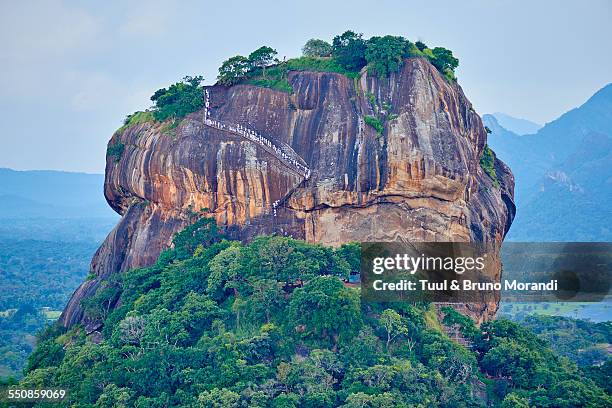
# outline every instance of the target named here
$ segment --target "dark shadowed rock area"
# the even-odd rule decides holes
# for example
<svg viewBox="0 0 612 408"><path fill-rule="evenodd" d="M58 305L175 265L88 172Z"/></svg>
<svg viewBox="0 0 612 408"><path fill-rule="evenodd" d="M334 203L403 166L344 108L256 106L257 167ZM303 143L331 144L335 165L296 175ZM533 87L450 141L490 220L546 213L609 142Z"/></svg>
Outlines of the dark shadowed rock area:
<svg viewBox="0 0 612 408"><path fill-rule="evenodd" d="M86 282L76 291L60 319L66 327L81 322L94 326L83 313L80 303L83 298L92 295L100 282L113 274L152 264L162 249L170 245L172 236L190 222L192 211L205 208L232 237L247 240L259 234L280 234L329 245L337 245L350 241L472 241L488 243L498 250L514 216L513 175L501 161L495 161L499 187L480 169L479 160L486 142L486 133L480 119L458 85L447 81L424 59L413 58L405 61L400 72L382 80L364 73L356 81L340 74L316 72L290 72L288 79L294 91L291 95L265 88L246 85L210 87L212 119L248 126L266 136L285 151L297 156L310 168L312 175L307 179L293 171L276 157L249 140L205 125L202 111L189 115L175 130L164 131L164 124L144 123L116 132L109 143L123 142L125 149L119 160L108 157L106 169L105 192L108 203L124 216L95 255L91 268L96 277ZM495 314L497 303L465 308L469 314L481 321ZM382 135L364 122L366 116L387 117ZM271 205L278 200L280 204L275 217ZM497 260L496 280L501 269Z"/></svg>

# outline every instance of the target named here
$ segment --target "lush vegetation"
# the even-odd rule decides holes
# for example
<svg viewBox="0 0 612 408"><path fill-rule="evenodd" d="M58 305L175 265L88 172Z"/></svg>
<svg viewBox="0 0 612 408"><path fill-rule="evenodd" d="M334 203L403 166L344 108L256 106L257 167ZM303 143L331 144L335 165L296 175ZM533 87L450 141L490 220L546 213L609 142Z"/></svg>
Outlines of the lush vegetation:
<svg viewBox="0 0 612 408"><path fill-rule="evenodd" d="M361 34L358 34L352 31L347 31L342 34L334 37L332 44L332 57L344 68L350 71L358 71L365 66L367 62L365 56L367 46L367 42L363 38Z"/></svg>
<svg viewBox="0 0 612 408"><path fill-rule="evenodd" d="M120 130L140 124L149 122L155 119L151 111L147 110L148 111L139 111L132 114L127 115L124 121L123 127L118 130Z"/></svg>
<svg viewBox="0 0 612 408"><path fill-rule="evenodd" d="M91 257L99 245L99 241L79 242L53 242L28 240L18 241L0 241L0 302L0 311L11 309L18 309L23 306L31 306L36 308L47 307L56 310L61 310L74 290L87 274Z"/></svg>
<svg viewBox="0 0 612 408"><path fill-rule="evenodd" d="M356 71L366 66L372 74L384 77L399 70L403 59L413 57L422 57L428 60L444 75L450 80L456 80L454 73L459 63L450 50L440 47L430 49L422 42L413 43L403 37L387 35L382 37L375 36L367 40L363 39L363 35L348 31L334 38L332 48L332 55L342 67L348 70Z"/></svg>
<svg viewBox="0 0 612 408"><path fill-rule="evenodd" d="M604 364L611 359L606 348L612 344L612 321L598 323L561 316L523 315L517 321L534 332L539 337L549 342L554 351L560 355L565 356L579 365L584 367Z"/></svg>
<svg viewBox="0 0 612 408"><path fill-rule="evenodd" d="M319 57L319 58L331 56L333 50L331 44L323 40L317 39L309 39L306 43L302 49L302 52L305 57Z"/></svg>
<svg viewBox="0 0 612 408"><path fill-rule="evenodd" d="M492 180L495 187L499 187L499 180L498 180L495 168L495 156L492 150L485 144L482 155L480 159L480 165L483 170Z"/></svg>
<svg viewBox="0 0 612 408"><path fill-rule="evenodd" d="M266 77L266 69L274 62L278 63L276 57L277 51L267 46L263 46L252 52L248 57L238 55L230 58L222 63L217 79L220 84L227 85L232 85L248 78L255 78L260 76L265 79Z"/></svg>
<svg viewBox="0 0 612 408"><path fill-rule="evenodd" d="M407 55L406 51L409 44L404 38L395 36L386 36L384 37L373 37L369 40L365 50L365 60L367 61L369 70L373 73L383 77L387 76L392 72L397 72L401 65L402 61Z"/></svg>
<svg viewBox="0 0 612 408"><path fill-rule="evenodd" d="M268 68L267 71L266 76L258 75L245 79L242 83L269 88L283 92L292 93L293 90L287 79L287 66L274 66Z"/></svg>
<svg viewBox="0 0 612 408"><path fill-rule="evenodd" d="M116 224L118 217L108 206L101 193L104 176L100 175L41 171L31 172L15 172L4 168L0 175L0 195L17 197L18 206L11 207L9 199L3 199L0 211L0 377L20 377L28 356L34 347L36 333L51 319L56 319L73 292L86 276L92 256L106 235Z"/></svg>
<svg viewBox="0 0 612 408"><path fill-rule="evenodd" d="M163 88L158 90L149 98L154 102L154 106L151 111L154 118L159 121L164 121L168 119L178 120L182 118L188 114L200 109L204 106L203 91L201 84L203 80L203 76L185 76L183 80L174 84L167 88Z"/></svg>
<svg viewBox="0 0 612 408"><path fill-rule="evenodd" d="M196 407L472 407L485 406L486 394L495 405L514 406L609 406L610 398L594 382L584 378L577 367L556 355L530 331L506 320L487 323L479 331L470 320L449 310L444 324L462 326L461 331L477 345L474 352L451 341L443 332L431 305L361 303L358 291L342 281L359 266L359 247L353 243L334 249L281 237L259 237L247 245L226 240L218 234L214 221L203 218L174 237L173 248L163 252L155 265L121 274L98 291L96 302L86 303L87 312L104 322L102 342L93 343L79 326L67 332L55 327L41 335L36 351L30 357L22 388L52 387L69 389L67 406Z"/></svg>
<svg viewBox="0 0 612 408"><path fill-rule="evenodd" d="M559 357L550 347L549 343L522 325L503 319L485 322L479 328L469 319L450 308L444 308L445 316L443 322L448 325L458 327L463 336L471 341L480 367L494 381L489 383L494 396L500 400L503 407L602 407L612 405L612 398L592 379L585 377L583 372L567 358ZM597 378L596 373L592 377Z"/></svg>
<svg viewBox="0 0 612 408"><path fill-rule="evenodd" d="M286 62L287 71L304 71L327 72L333 72L342 74L353 78L356 77L356 73L348 70L343 67L333 58L319 58L307 56L302 56L302 57L290 59Z"/></svg>
<svg viewBox="0 0 612 408"><path fill-rule="evenodd" d="M203 76L185 76L182 80L167 87L159 89L152 95L150 99L154 104L149 110L136 112L127 116L122 127L118 129L118 133L139 124L155 121L160 122L167 122L165 131L170 131L178 125L181 119L187 115L204 107L203 88L202 84L203 80ZM113 156L118 162L125 147L123 143L118 141L107 147L107 156Z"/></svg>
<svg viewBox="0 0 612 408"><path fill-rule="evenodd" d="M19 378L26 363L29 354L34 350L35 344L35 334L44 328L49 322L49 316L42 311L31 306L23 304L18 309L10 309L0 313L0 360L0 378ZM57 311L53 315L54 318Z"/></svg>
<svg viewBox="0 0 612 408"><path fill-rule="evenodd" d="M583 368L585 375L601 388L605 390L607 394L612 395L612 381L609 380L612 378L612 360L608 359L603 365L595 366L591 366Z"/></svg>
<svg viewBox="0 0 612 408"><path fill-rule="evenodd" d="M364 121L367 125L371 126L380 136L383 133L384 127L383 123L379 118L372 116L366 116L364 117Z"/></svg>
<svg viewBox="0 0 612 408"><path fill-rule="evenodd" d="M453 55L451 51L440 47L430 49L422 42L413 43L401 36L387 36L364 39L362 35L349 30L334 37L331 44L321 39L311 39L303 46L303 57L280 61L276 58L277 52L272 48L265 46L256 50L247 57L238 55L230 58L221 65L217 79L220 84L227 85L246 83L267 87L291 93L293 91L287 81L287 73L291 71L308 70L340 73L354 78L365 65L371 74L384 77L399 70L404 59L411 57L420 57L428 59L436 68L450 80L455 80L454 72L460 62Z"/></svg>
<svg viewBox="0 0 612 408"><path fill-rule="evenodd" d="M91 258L97 247L99 241L79 242L53 242L26 240L0 241L0 314L0 377L20 377L28 356L32 352L35 342L35 334L45 326L50 319L55 319L64 307L69 297L86 275ZM58 228L54 234L61 233Z"/></svg>

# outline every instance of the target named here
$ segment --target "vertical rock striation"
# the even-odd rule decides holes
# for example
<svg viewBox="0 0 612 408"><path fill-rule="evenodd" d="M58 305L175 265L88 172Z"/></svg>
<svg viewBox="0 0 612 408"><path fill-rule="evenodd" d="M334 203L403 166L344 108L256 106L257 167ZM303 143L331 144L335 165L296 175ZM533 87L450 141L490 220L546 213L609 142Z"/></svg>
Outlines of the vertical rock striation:
<svg viewBox="0 0 612 408"><path fill-rule="evenodd" d="M106 168L105 195L110 206L124 216L94 256L91 268L96 277L84 283L74 294L60 320L66 327L81 322L91 326L80 305L82 299L93 294L100 282L112 274L152 264L162 249L170 245L172 235L189 223L193 212L205 208L232 237L245 240L260 234L285 234L311 242L336 245L351 241L395 241L402 240L483 242L498 250L514 216L513 177L508 167L496 159L497 186L480 168L479 160L486 142L486 133L480 119L458 85L447 81L424 59L412 58L405 61L400 71L385 78L371 77L365 70L356 81L340 74L306 71L289 73L288 79L294 91L291 95L270 89L246 85L210 87L212 118L256 130L293 155L299 156L313 172L307 180L282 163L279 159L248 139L204 125L203 112L197 112L184 119L176 129L167 130L163 124L144 123L116 132L109 143L122 143L126 146L119 160L109 157ZM479 321L488 318L497 310L494 303L464 309ZM385 128L379 133L365 122L367 116L378 118ZM272 211L272 203L280 200L276 217ZM497 261L496 279L501 267Z"/></svg>

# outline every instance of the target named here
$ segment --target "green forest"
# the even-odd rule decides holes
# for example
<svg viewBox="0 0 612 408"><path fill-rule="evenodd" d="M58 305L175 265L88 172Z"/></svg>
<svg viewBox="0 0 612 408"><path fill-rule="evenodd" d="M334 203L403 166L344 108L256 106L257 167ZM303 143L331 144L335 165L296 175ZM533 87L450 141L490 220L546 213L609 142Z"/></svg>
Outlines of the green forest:
<svg viewBox="0 0 612 408"><path fill-rule="evenodd" d="M23 306L39 308L48 307L54 310L61 310L76 287L82 282L88 271L91 258L99 245L99 241L67 242L60 242L29 240L10 241L6 240L0 240L0 290L3 295L0 299L0 311L5 311L12 308L17 309Z"/></svg>
<svg viewBox="0 0 612 408"><path fill-rule="evenodd" d="M531 330L542 339L547 340L558 354L567 357L581 366L585 367L601 365L611 360L607 349L612 343L612 322L608 321L598 323L566 317L558 316L528 315L518 319L518 323Z"/></svg>
<svg viewBox="0 0 612 408"><path fill-rule="evenodd" d="M172 248L164 251L154 265L118 275L103 284L85 306L88 315L104 323L100 337L94 342L79 325L68 331L54 325L39 335L37 348L30 357L20 388L63 388L69 392L61 405L79 407L470 407L492 406L509 407L608 407L612 400L607 391L610 365L583 368L552 350L550 343L526 327L502 318L477 327L471 320L448 307L439 312L430 304L375 304L361 302L358 289L344 282L359 266L359 245L350 243L336 249L279 236L258 237L248 244L224 239L211 219L202 218L175 236ZM465 347L450 339L445 328L455 328L471 347Z"/></svg>
<svg viewBox="0 0 612 408"><path fill-rule="evenodd" d="M0 313L0 359L0 378L18 378L26 364L29 354L34 350L36 343L36 339L35 334L44 329L53 320L59 315L60 311L42 311L31 306L23 304L16 309L10 309Z"/></svg>
<svg viewBox="0 0 612 408"><path fill-rule="evenodd" d="M27 357L35 347L35 334L46 326L51 320L56 319L73 292L86 276L92 256L99 245L99 241L86 234L78 241L49 241L20 239L18 232L12 232L13 240L0 236L0 314L0 377L18 377L26 364ZM52 230L56 237L73 240L78 228L69 229L62 234L61 228L56 228ZM92 228L107 224L91 222ZM79 233L88 232L87 228ZM44 238L51 238L40 234Z"/></svg>
<svg viewBox="0 0 612 408"><path fill-rule="evenodd" d="M362 68L367 67L369 74L384 78L399 70L404 58L419 57L427 59L450 81L456 81L455 70L459 64L459 60L453 56L452 51L442 47L429 48L426 44L420 41L414 43L403 37L390 35L376 36L366 39L360 34L349 30L334 37L332 43L319 39L311 39L304 45L302 57L281 61L277 59L277 51L269 46L262 46L247 56L235 55L222 63L217 80L221 85L233 85L239 83L248 83L272 88L291 93L291 87L286 78L287 72L303 70L334 72L357 78Z"/></svg>

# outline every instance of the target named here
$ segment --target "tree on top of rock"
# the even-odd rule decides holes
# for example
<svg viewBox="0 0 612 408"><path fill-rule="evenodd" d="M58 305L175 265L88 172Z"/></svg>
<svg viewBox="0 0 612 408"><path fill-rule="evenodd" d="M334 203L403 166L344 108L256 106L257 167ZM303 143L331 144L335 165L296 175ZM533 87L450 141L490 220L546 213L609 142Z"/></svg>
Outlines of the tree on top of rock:
<svg viewBox="0 0 612 408"><path fill-rule="evenodd" d="M383 37L373 37L368 40L365 55L366 60L368 63L368 67L375 74L381 77L386 77L389 73L398 71L401 65L403 57L405 56L409 43L405 38L398 36L392 36L388 35Z"/></svg>
<svg viewBox="0 0 612 408"><path fill-rule="evenodd" d="M313 39L308 40L302 49L303 55L307 57L327 57L331 56L332 52L332 45L327 42L323 40L313 38Z"/></svg>
<svg viewBox="0 0 612 408"><path fill-rule="evenodd" d="M266 67L270 65L274 60L277 54L277 51L267 46L262 46L256 50L251 53L248 58L253 67L262 68L262 74L265 79L265 71Z"/></svg>
<svg viewBox="0 0 612 408"><path fill-rule="evenodd" d="M249 59L243 56L238 55L227 59L229 60L224 61L219 69L219 74L217 77L218 83L225 85L234 85L247 76L250 68L250 63Z"/></svg>
<svg viewBox="0 0 612 408"><path fill-rule="evenodd" d="M415 45L419 51L423 51L429 47L423 42L419 40L419 41L416 42Z"/></svg>
<svg viewBox="0 0 612 408"><path fill-rule="evenodd" d="M174 84L167 88L162 88L156 91L150 99L155 103L152 112L155 119L159 121L163 121L169 118L181 118L203 107L202 86L200 85L203 80L203 76L186 76L181 81Z"/></svg>
<svg viewBox="0 0 612 408"><path fill-rule="evenodd" d="M366 49L366 41L362 38L362 34L358 34L349 30L340 35L334 37L332 45L332 54L340 65L347 70L352 71L357 71L366 65L365 53Z"/></svg>
<svg viewBox="0 0 612 408"><path fill-rule="evenodd" d="M458 67L459 63L458 59L454 57L452 51L442 47L435 47L432 51L434 58L431 62L439 71L443 73L448 77L454 77L454 70Z"/></svg>

